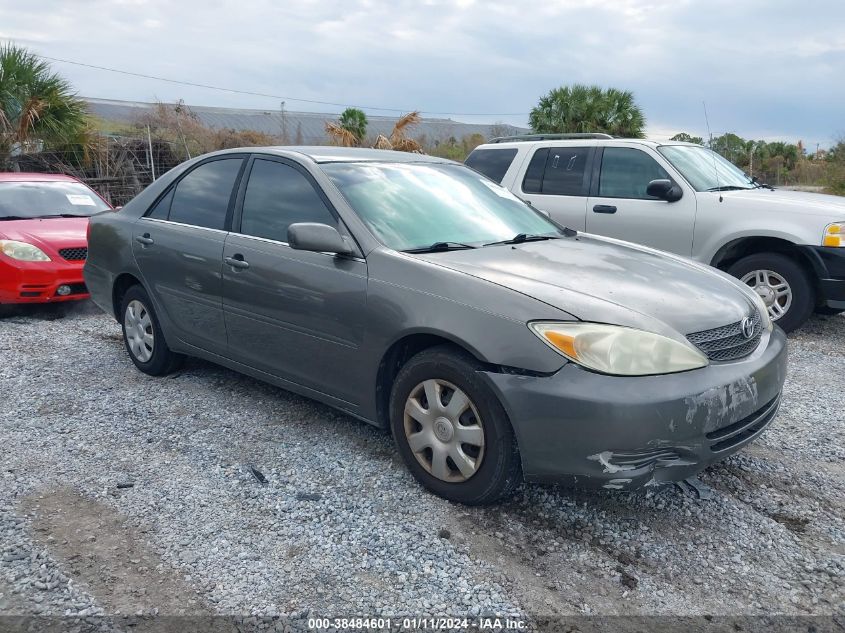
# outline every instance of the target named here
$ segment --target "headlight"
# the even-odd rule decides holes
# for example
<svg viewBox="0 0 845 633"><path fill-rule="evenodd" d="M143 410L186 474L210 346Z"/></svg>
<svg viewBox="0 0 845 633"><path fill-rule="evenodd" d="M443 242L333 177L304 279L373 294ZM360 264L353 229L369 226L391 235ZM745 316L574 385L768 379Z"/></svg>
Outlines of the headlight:
<svg viewBox="0 0 845 633"><path fill-rule="evenodd" d="M822 240L822 246L839 247L845 247L845 236L845 222L831 223L826 228Z"/></svg>
<svg viewBox="0 0 845 633"><path fill-rule="evenodd" d="M39 248L31 244L23 242L10 240L0 240L0 251L10 258L22 261L51 261L49 257Z"/></svg>
<svg viewBox="0 0 845 633"><path fill-rule="evenodd" d="M773 323L770 316L768 308L762 298L757 293L752 290L752 297L760 313L763 327L767 330L771 332L773 328Z"/></svg>
<svg viewBox="0 0 845 633"><path fill-rule="evenodd" d="M709 363L707 357L690 344L685 344L661 335L631 328L611 325L577 322L533 322L528 325L545 343L567 358L587 368L606 374L632 376L674 373L704 367Z"/></svg>

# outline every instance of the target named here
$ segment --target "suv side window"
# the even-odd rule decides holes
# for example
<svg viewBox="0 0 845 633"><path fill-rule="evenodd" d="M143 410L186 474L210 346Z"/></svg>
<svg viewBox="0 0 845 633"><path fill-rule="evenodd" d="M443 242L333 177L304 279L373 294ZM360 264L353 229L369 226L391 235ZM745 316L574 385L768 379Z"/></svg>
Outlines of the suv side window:
<svg viewBox="0 0 845 633"><path fill-rule="evenodd" d="M243 162L241 157L216 160L202 164L192 170L177 183L170 206L169 220L185 224L214 229L223 230L226 224L226 218L234 185Z"/></svg>
<svg viewBox="0 0 845 633"><path fill-rule="evenodd" d="M530 161L523 181L522 188L523 192L528 193L534 193L538 194L542 192L543 177L547 158L549 152L548 148L541 148L535 152Z"/></svg>
<svg viewBox="0 0 845 633"><path fill-rule="evenodd" d="M475 170L483 174L492 180L500 184L518 151L513 148L504 148L502 149L478 149L473 151L465 160L465 164Z"/></svg>
<svg viewBox="0 0 845 633"><path fill-rule="evenodd" d="M599 180L598 196L605 197L640 199L656 199L646 194L646 189L649 182L656 179L670 179L668 173L650 156L641 150L633 148L609 147L604 149Z"/></svg>
<svg viewBox="0 0 845 633"><path fill-rule="evenodd" d="M288 225L300 222L313 222L337 226L337 220L305 175L292 166L276 161L256 159L252 165L242 207L240 233L282 242L288 242Z"/></svg>
<svg viewBox="0 0 845 633"><path fill-rule="evenodd" d="M537 150L531 160L527 169L523 183L523 192L528 193L551 195L587 196L586 169L590 151L589 147L552 147Z"/></svg>

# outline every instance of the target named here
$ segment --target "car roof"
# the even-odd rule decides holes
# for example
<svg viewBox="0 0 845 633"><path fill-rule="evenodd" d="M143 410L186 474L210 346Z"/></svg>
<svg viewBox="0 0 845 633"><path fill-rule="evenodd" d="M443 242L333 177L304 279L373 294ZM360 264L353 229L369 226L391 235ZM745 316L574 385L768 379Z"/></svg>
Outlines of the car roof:
<svg viewBox="0 0 845 633"><path fill-rule="evenodd" d="M239 148L235 150L225 150L229 152L235 151L257 153L267 153L285 156L290 156L294 154L307 157L317 163L344 162L399 162L406 163L415 162L438 163L450 163L455 162L450 160L417 153L365 148L360 148L329 146L272 146L268 147L255 147Z"/></svg>
<svg viewBox="0 0 845 633"><path fill-rule="evenodd" d="M27 172L0 172L0 182L79 182L78 179L68 175L62 174Z"/></svg>
<svg viewBox="0 0 845 633"><path fill-rule="evenodd" d="M608 139L583 138L579 139L554 139L507 141L482 144L475 149L481 148L485 149L531 147L559 147L564 146L593 147L641 145L656 148L660 146L671 145L701 147L701 145L686 142L674 141L660 141L649 139L617 138Z"/></svg>

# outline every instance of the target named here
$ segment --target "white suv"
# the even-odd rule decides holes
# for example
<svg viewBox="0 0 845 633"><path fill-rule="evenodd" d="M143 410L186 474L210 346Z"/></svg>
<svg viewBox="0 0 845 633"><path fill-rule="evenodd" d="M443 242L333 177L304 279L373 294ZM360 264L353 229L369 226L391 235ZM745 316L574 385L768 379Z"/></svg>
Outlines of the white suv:
<svg viewBox="0 0 845 633"><path fill-rule="evenodd" d="M755 182L726 159L704 147L686 143L620 139L601 134L529 135L496 139L473 150L465 163L502 185L562 225L582 231L625 240L680 254L719 268L743 280L763 298L772 317L786 332L801 326L814 310L833 314L845 310L845 198L828 195L779 190ZM678 288L679 293L695 294L695 288Z"/></svg>

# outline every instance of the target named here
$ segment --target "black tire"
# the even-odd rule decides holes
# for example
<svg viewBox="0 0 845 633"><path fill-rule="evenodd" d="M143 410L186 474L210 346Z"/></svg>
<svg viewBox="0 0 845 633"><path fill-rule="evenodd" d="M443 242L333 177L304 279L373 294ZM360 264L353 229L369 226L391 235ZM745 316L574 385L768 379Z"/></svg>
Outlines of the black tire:
<svg viewBox="0 0 845 633"><path fill-rule="evenodd" d="M459 349L449 346L438 346L421 352L410 359L400 370L392 387L390 402L390 416L391 430L399 451L407 466L416 479L429 490L448 500L468 505L481 505L493 503L512 494L522 480L521 463L516 439L507 415L499 400L477 373L482 367L474 358ZM412 394L424 381L432 379L447 381L465 393L477 411L484 438L484 455L476 472L464 481L450 482L437 478L422 466L412 451L405 433L405 403Z"/></svg>
<svg viewBox="0 0 845 633"><path fill-rule="evenodd" d="M792 303L783 315L774 322L785 331L790 332L798 328L806 322L813 312L815 307L815 292L810 276L800 264L788 256L777 253L759 253L742 258L731 266L727 271L731 275L740 279L747 274L757 270L770 270L782 277L788 284L792 292Z"/></svg>
<svg viewBox="0 0 845 633"><path fill-rule="evenodd" d="M172 352L167 345L150 299L144 288L139 285L134 285L127 290L121 303L120 321L126 350L135 366L144 373L154 376L161 376L172 372L179 368L185 360L183 355ZM132 302L137 302L141 304L148 314L153 338L152 354L148 360L141 360L131 348L127 334L127 309Z"/></svg>

